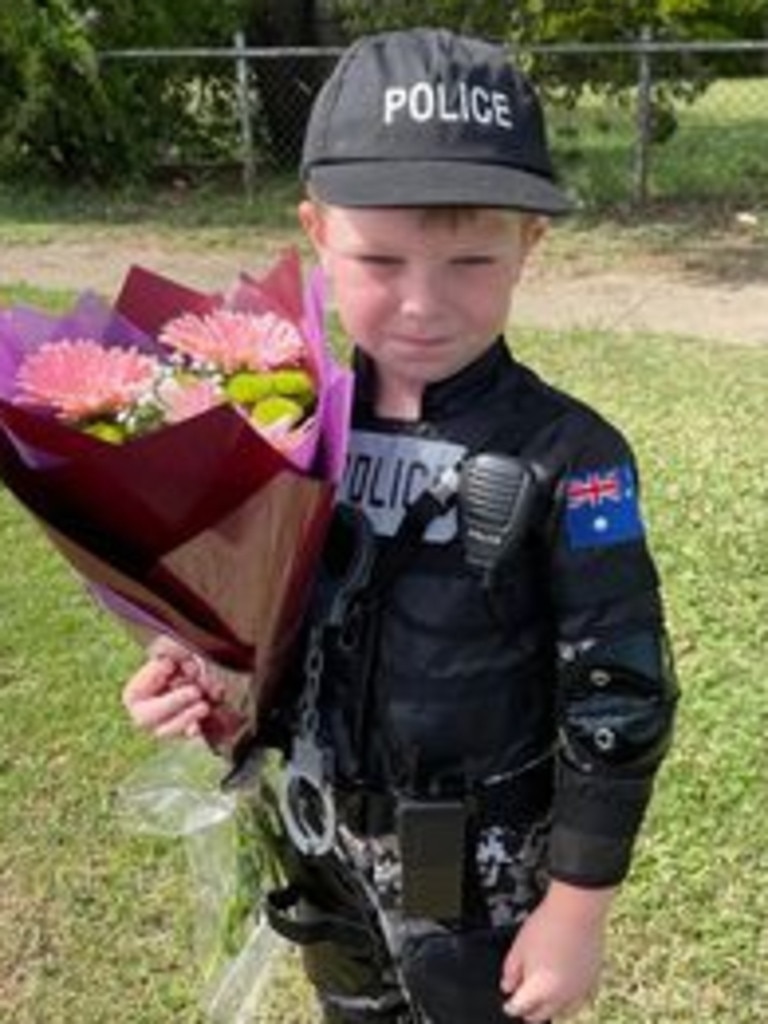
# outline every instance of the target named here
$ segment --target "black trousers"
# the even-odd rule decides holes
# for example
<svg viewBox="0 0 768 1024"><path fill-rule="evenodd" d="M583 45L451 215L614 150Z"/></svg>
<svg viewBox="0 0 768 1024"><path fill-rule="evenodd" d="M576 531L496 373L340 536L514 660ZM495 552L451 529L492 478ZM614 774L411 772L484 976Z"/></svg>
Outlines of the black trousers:
<svg viewBox="0 0 768 1024"><path fill-rule="evenodd" d="M499 986L503 962L514 935L514 930L488 927L448 927L438 922L412 922L398 926L396 917L382 919L353 871L333 858L297 858L291 863L292 889L297 900L291 914L290 937L301 939L305 972L315 989L327 1024L514 1024L502 1011L503 998ZM388 942L384 936L384 929L391 929ZM396 958L391 952L393 945L399 950Z"/></svg>
<svg viewBox="0 0 768 1024"><path fill-rule="evenodd" d="M390 966L379 973L375 960L363 946L352 948L326 943L306 948L304 954L306 972L317 992L327 1024L514 1024L502 1011L502 996L499 985L503 960L508 947L508 938L496 932L435 933L406 941L397 973Z"/></svg>

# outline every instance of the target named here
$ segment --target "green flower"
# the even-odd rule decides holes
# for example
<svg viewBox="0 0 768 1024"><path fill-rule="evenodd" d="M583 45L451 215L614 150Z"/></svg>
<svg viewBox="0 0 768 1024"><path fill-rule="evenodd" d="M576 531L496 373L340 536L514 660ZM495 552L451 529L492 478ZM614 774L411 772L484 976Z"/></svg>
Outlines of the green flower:
<svg viewBox="0 0 768 1024"><path fill-rule="evenodd" d="M251 417L258 426L268 426L285 420L288 426L292 427L301 421L304 416L304 409L296 400L278 395L271 395L256 403L251 412Z"/></svg>
<svg viewBox="0 0 768 1024"><path fill-rule="evenodd" d="M273 372L240 371L230 376L223 387L227 396L234 403L247 406L253 405L274 392Z"/></svg>
<svg viewBox="0 0 768 1024"><path fill-rule="evenodd" d="M124 442L128 436L125 428L113 421L105 420L95 420L83 426L84 432L103 441L114 444L120 444Z"/></svg>
<svg viewBox="0 0 768 1024"><path fill-rule="evenodd" d="M305 409L311 406L315 400L315 389L312 377L304 370L281 370L273 372L274 388L277 394L286 397L291 397Z"/></svg>

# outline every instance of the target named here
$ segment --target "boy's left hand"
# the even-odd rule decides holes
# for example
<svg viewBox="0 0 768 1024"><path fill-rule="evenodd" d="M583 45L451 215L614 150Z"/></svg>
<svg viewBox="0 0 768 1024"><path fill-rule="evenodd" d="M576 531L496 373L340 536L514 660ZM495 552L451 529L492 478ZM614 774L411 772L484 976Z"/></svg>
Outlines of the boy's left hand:
<svg viewBox="0 0 768 1024"><path fill-rule="evenodd" d="M502 970L501 989L507 997L503 1012L534 1024L538 1024L575 1013L595 995L602 964L606 917L614 890L582 890L553 881L543 901L522 926L506 957Z"/></svg>

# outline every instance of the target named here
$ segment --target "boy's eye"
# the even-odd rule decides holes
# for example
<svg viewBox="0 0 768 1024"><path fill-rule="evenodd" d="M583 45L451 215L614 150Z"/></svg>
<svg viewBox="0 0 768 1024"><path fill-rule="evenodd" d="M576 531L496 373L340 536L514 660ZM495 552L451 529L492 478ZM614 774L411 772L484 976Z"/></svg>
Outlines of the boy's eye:
<svg viewBox="0 0 768 1024"><path fill-rule="evenodd" d="M494 256L477 254L457 257L452 261L455 265L462 266L485 266L493 264L495 261Z"/></svg>
<svg viewBox="0 0 768 1024"><path fill-rule="evenodd" d="M357 261L367 265L385 267L392 267L399 266L402 262L399 258L382 254L364 253L357 256Z"/></svg>

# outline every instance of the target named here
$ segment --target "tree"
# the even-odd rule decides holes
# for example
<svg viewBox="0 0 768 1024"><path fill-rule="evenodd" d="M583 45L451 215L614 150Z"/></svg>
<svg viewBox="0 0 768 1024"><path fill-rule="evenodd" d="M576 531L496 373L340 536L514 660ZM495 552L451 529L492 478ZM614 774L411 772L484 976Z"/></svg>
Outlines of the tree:
<svg viewBox="0 0 768 1024"><path fill-rule="evenodd" d="M112 177L144 176L157 163L193 161L202 155L234 158L239 144L235 112L234 69L231 61L177 59L130 61L99 59L104 52L129 48L230 47L236 30L245 30L247 42L255 46L314 46L341 42L330 0L123 0L15 0L3 0L0 9L0 172L104 181ZM257 88L257 132L273 163L295 167L312 99L331 63L304 58L259 62L254 71Z"/></svg>
<svg viewBox="0 0 768 1024"><path fill-rule="evenodd" d="M564 42L604 43L637 41L645 34L654 41L718 41L743 38L762 38L768 10L768 0L733 0L728 5L719 0L628 0L608 4L595 0L580 0L572 4L564 0L519 0L510 25L512 35L522 46ZM750 67L743 57L709 53L672 53L654 55L650 129L652 142L663 143L675 133L677 127L676 102L681 101L690 103L702 94L715 78L730 73L742 73ZM636 85L637 64L616 53L590 54L588 63L545 54L536 54L530 62L532 73L565 103L574 103L585 88L601 93L622 97Z"/></svg>
<svg viewBox="0 0 768 1024"><path fill-rule="evenodd" d="M335 6L351 31L355 33L431 24L482 35L527 43L620 41L635 39L642 27L649 26L658 34L679 39L744 38L763 38L768 17L768 0L731 0L726 5L720 0L546 0L426 0L416 4L409 0L380 0L375 4L362 0L335 0Z"/></svg>
<svg viewBox="0 0 768 1024"><path fill-rule="evenodd" d="M209 65L179 67L178 62L114 63L99 61L99 51L133 46L228 45L246 0L201 0L180 6L173 0L101 0L97 11L85 0L14 0L13 11L7 3L0 10L0 166L7 173L34 173L66 178L102 180L141 174L166 149L188 145L206 128L196 117L190 98L190 78L194 76L198 90L210 89L214 99L222 71Z"/></svg>
<svg viewBox="0 0 768 1024"><path fill-rule="evenodd" d="M628 0L608 4L593 0L579 0L571 4L563 0L518 0L510 24L510 33L517 42L528 46L562 42L633 42L647 30L653 39L664 41L715 40L762 38L768 13L768 0L734 0L726 5L720 0ZM609 56L599 57L591 65L590 81L599 83L624 84L616 61ZM711 58L699 58L685 69L692 73L714 63Z"/></svg>
<svg viewBox="0 0 768 1024"><path fill-rule="evenodd" d="M70 166L77 173L76 137L98 162L99 143L92 128L94 124L108 119L108 102L100 86L95 57L81 21L59 0L39 5L21 0L13 14L3 9L0 25L0 44L3 72L0 84L0 159L6 165L23 168L44 163L52 167ZM103 141L111 141L106 133Z"/></svg>
<svg viewBox="0 0 768 1024"><path fill-rule="evenodd" d="M412 0L380 0L376 3L369 3L364 0L336 0L335 6L348 32L354 35L371 32L428 25L446 27L455 31L484 36L490 39L505 40L509 37L511 21L516 3L512 0L429 0L415 4Z"/></svg>

